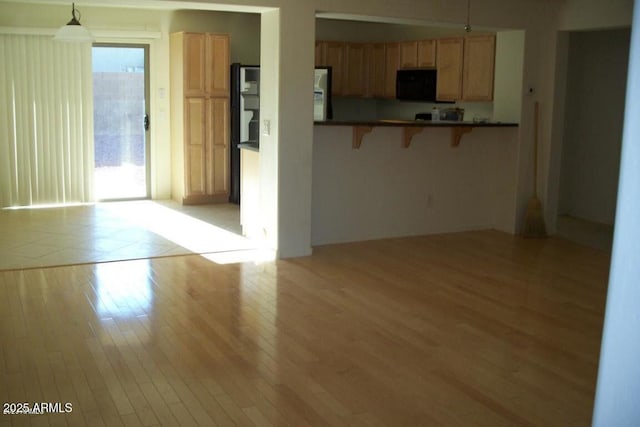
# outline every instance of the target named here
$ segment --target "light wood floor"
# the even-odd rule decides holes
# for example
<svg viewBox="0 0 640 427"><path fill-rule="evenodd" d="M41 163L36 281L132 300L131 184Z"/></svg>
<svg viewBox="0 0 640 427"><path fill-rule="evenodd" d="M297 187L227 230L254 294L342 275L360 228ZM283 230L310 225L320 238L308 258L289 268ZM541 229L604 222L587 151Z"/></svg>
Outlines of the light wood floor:
<svg viewBox="0 0 640 427"><path fill-rule="evenodd" d="M222 426L243 425L386 425L390 426L485 425L589 426L591 419L609 262L608 254L560 240L524 240L501 233L486 231L319 247L311 257L263 263L218 264L196 255L91 265L0 272L0 402L72 402L72 413L1 416L0 425L186 425Z"/></svg>

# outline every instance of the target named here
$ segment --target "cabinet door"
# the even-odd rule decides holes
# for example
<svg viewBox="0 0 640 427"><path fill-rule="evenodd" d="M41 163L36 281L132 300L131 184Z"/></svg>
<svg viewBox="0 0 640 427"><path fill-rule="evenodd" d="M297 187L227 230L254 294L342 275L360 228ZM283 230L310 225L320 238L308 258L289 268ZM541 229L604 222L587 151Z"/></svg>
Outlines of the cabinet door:
<svg viewBox="0 0 640 427"><path fill-rule="evenodd" d="M385 82L384 97L389 98L396 98L396 75L399 68L400 60L400 48L398 43L386 43L385 62Z"/></svg>
<svg viewBox="0 0 640 427"><path fill-rule="evenodd" d="M345 44L341 42L326 42L325 65L332 67L332 95L339 96L344 94L344 58L345 60L344 48Z"/></svg>
<svg viewBox="0 0 640 427"><path fill-rule="evenodd" d="M414 68L418 66L418 41L410 41L408 42L402 42L399 44L400 54L400 68Z"/></svg>
<svg viewBox="0 0 640 427"><path fill-rule="evenodd" d="M326 61L326 48L327 42L320 41L316 41L315 46L315 66L327 66Z"/></svg>
<svg viewBox="0 0 640 427"><path fill-rule="evenodd" d="M206 155L207 159L206 166L207 185L206 189L208 195L219 196L225 196L229 194L229 103L228 98L211 98L207 100L207 140Z"/></svg>
<svg viewBox="0 0 640 427"><path fill-rule="evenodd" d="M206 65L207 69L206 78L206 82L207 94L213 96L229 96L229 71L230 63L229 39L228 35L216 34L206 34Z"/></svg>
<svg viewBox="0 0 640 427"><path fill-rule="evenodd" d="M464 44L463 88L462 99L466 101L489 101L493 100L494 77L495 51L495 35L483 35L481 36L469 36L465 37Z"/></svg>
<svg viewBox="0 0 640 427"><path fill-rule="evenodd" d="M417 51L417 66L421 68L427 68L436 67L436 40L422 40L418 42Z"/></svg>
<svg viewBox="0 0 640 427"><path fill-rule="evenodd" d="M207 190L206 180L206 168L207 134L205 125L206 109L207 109L205 97L189 97L185 99L185 143L184 147L185 163L185 196L205 195Z"/></svg>
<svg viewBox="0 0 640 427"><path fill-rule="evenodd" d="M460 100L462 93L462 77L463 55L463 37L457 37L455 38L447 38L439 39L437 43L437 67L438 73L436 93L436 99L443 101L451 101Z"/></svg>
<svg viewBox="0 0 640 427"><path fill-rule="evenodd" d="M184 57L184 72L183 81L185 95L204 95L206 88L206 63L205 54L206 46L205 35L201 33L185 33L183 41Z"/></svg>
<svg viewBox="0 0 640 427"><path fill-rule="evenodd" d="M345 76L343 90L344 95L361 97L365 96L367 77L368 71L365 62L365 45L358 43L347 43L345 46L346 51L345 72Z"/></svg>
<svg viewBox="0 0 640 427"><path fill-rule="evenodd" d="M366 60L368 72L367 77L367 81L366 96L371 97L381 98L385 96L385 90L386 44L384 43L374 43L365 45L366 55Z"/></svg>

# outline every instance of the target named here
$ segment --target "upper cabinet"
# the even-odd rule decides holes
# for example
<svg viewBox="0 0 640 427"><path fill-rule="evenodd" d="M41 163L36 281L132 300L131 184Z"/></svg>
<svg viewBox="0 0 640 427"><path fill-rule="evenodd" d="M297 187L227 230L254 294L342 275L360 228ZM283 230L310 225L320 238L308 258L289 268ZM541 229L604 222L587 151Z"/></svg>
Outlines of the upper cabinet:
<svg viewBox="0 0 640 427"><path fill-rule="evenodd" d="M386 53L386 43L370 43L372 44L365 44L367 76L367 83L365 96L369 97L380 98L385 97Z"/></svg>
<svg viewBox="0 0 640 427"><path fill-rule="evenodd" d="M345 47L346 43L331 41L317 41L316 44L315 61L317 66L327 66L332 67L332 95L337 96L344 95L343 82L345 70Z"/></svg>
<svg viewBox="0 0 640 427"><path fill-rule="evenodd" d="M437 40L437 76L436 99L442 101L454 101L461 99L462 89L462 80L463 50L464 42L462 37L455 37L453 38L445 38Z"/></svg>
<svg viewBox="0 0 640 427"><path fill-rule="evenodd" d="M326 44L327 42L320 41L316 41L315 46L315 66L325 66L324 61L325 63L326 53Z"/></svg>
<svg viewBox="0 0 640 427"><path fill-rule="evenodd" d="M205 73L207 93L215 97L224 97L229 96L230 84L230 69L229 65L230 51L230 45L229 36L225 34L216 34L206 33L206 55L205 53L207 73Z"/></svg>
<svg viewBox="0 0 640 427"><path fill-rule="evenodd" d="M400 43L386 43L385 62L384 92L384 97L392 99L396 97L396 77L397 71L400 67Z"/></svg>
<svg viewBox="0 0 640 427"><path fill-rule="evenodd" d="M343 94L346 96L352 96L365 97L367 88L367 80L368 68L366 62L366 55L367 51L364 44L358 43L345 43L345 51L346 59L344 69L344 77Z"/></svg>
<svg viewBox="0 0 640 427"><path fill-rule="evenodd" d="M495 35L472 35L466 36L398 42L374 43L357 43L330 41L317 41L315 49L315 66L332 66L332 95L337 96L388 98L396 98L396 74L399 69L408 68L434 68L438 69L437 90L437 100L442 101L491 101L493 97L495 50Z"/></svg>
<svg viewBox="0 0 640 427"><path fill-rule="evenodd" d="M463 80L462 87L462 100L467 101L493 101L494 77L495 55L495 35L482 35L480 36L465 36L464 47Z"/></svg>
<svg viewBox="0 0 640 427"><path fill-rule="evenodd" d="M422 40L417 43L417 66L421 68L436 68L436 61L437 41L432 39L433 40Z"/></svg>
<svg viewBox="0 0 640 427"><path fill-rule="evenodd" d="M399 42L400 60L400 68L414 68L418 67L418 41Z"/></svg>
<svg viewBox="0 0 640 427"><path fill-rule="evenodd" d="M493 100L495 52L495 35L475 35L471 36L438 39L436 60L438 72L437 89L437 99L441 101L489 101Z"/></svg>
<svg viewBox="0 0 640 427"><path fill-rule="evenodd" d="M228 61L220 60L229 57L229 39L227 35L207 33L183 33L184 65L184 90L186 96L202 96L206 94L213 96L225 96L229 91L229 76Z"/></svg>
<svg viewBox="0 0 640 427"><path fill-rule="evenodd" d="M206 89L206 59L205 55L206 49L206 34L202 33L184 33L182 36L181 46L184 51L184 62L183 66L184 70L183 76L184 80L184 91L186 95L201 95L205 93Z"/></svg>
<svg viewBox="0 0 640 427"><path fill-rule="evenodd" d="M436 40L421 40L419 41L408 41L399 43L400 49L400 68L436 68Z"/></svg>

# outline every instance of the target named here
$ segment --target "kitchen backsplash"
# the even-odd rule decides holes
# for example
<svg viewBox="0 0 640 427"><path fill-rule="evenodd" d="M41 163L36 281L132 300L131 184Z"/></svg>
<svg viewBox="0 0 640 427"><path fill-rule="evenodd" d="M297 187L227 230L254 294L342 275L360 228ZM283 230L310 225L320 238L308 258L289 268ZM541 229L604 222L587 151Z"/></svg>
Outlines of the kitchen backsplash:
<svg viewBox="0 0 640 427"><path fill-rule="evenodd" d="M465 109L464 118L465 121L471 121L475 118L493 119L493 103L489 102L484 103L480 102L466 103L462 102L450 103L433 103L411 102L388 99L369 99L338 97L334 97L332 101L333 103L334 120L361 120L365 121L370 120L390 119L413 120L416 113L425 112L431 112L434 106L440 109L451 108L457 107Z"/></svg>

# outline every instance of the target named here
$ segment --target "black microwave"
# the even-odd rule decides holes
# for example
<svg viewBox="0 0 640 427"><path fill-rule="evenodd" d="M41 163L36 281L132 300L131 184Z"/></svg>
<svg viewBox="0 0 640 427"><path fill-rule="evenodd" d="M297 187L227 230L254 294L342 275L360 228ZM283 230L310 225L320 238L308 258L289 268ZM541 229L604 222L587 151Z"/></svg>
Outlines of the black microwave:
<svg viewBox="0 0 640 427"><path fill-rule="evenodd" d="M437 69L408 69L406 70L398 70L396 77L396 98L400 100L417 101L436 102Z"/></svg>

